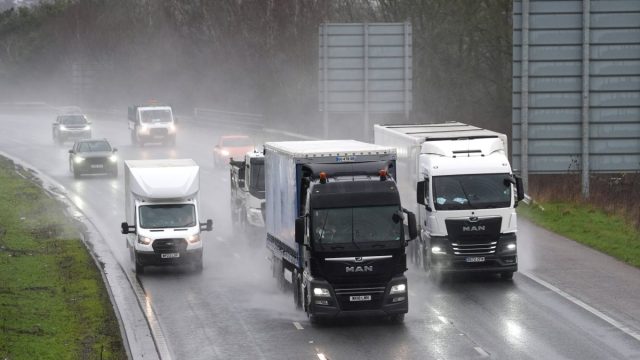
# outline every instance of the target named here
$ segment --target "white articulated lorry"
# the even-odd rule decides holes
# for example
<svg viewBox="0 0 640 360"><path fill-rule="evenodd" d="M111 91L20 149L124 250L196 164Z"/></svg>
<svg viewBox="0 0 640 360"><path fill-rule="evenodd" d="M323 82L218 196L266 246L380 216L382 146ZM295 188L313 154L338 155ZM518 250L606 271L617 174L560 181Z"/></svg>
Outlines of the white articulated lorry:
<svg viewBox="0 0 640 360"><path fill-rule="evenodd" d="M255 229L253 230L264 229L265 221L264 209L265 205L265 186L264 155L262 152L253 151L246 153L243 161L230 160L231 209L233 225L239 225L243 230Z"/></svg>
<svg viewBox="0 0 640 360"><path fill-rule="evenodd" d="M516 213L515 208L524 195L521 179L513 174L508 159L507 137L503 134L457 122L414 125L374 125L375 144L396 147L398 151L397 168L397 180L403 205L417 214L420 239L411 249L413 259L438 280L444 273L481 271L499 273L504 279L511 279L517 268Z"/></svg>
<svg viewBox="0 0 640 360"><path fill-rule="evenodd" d="M405 249L407 242L417 236L415 216L402 208L395 180L395 149L351 140L274 142L265 144L267 248L271 251L272 271L281 286L292 285L295 304L306 311L311 320L352 315L385 315L398 323L408 311L408 296ZM405 229L402 224L405 217L409 226Z"/></svg>
<svg viewBox="0 0 640 360"><path fill-rule="evenodd" d="M125 160L125 204L126 222L121 223L121 232L126 235L126 243L137 273L143 273L146 265L182 264L192 264L197 272L203 271L202 258L203 248L201 231L212 231L212 220L207 220L205 224L199 222L198 194L199 190L199 167L192 159L165 159L163 160Z"/></svg>

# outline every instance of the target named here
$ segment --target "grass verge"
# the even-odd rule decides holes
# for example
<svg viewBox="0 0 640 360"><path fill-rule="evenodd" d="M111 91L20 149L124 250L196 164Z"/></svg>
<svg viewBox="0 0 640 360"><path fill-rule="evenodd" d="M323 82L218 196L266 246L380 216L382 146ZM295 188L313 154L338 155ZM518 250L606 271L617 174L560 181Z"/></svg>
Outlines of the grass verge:
<svg viewBox="0 0 640 360"><path fill-rule="evenodd" d="M635 226L621 216L609 214L590 205L571 202L545 202L528 205L521 203L518 208L518 213L531 220L535 223L559 234L612 256L636 267L640 267L640 233Z"/></svg>
<svg viewBox="0 0 640 360"><path fill-rule="evenodd" d="M62 204L49 197L40 187L18 174L29 175L26 171L16 172L13 162L0 156L0 359L126 359L118 323L99 270L78 235L78 225L67 218Z"/></svg>

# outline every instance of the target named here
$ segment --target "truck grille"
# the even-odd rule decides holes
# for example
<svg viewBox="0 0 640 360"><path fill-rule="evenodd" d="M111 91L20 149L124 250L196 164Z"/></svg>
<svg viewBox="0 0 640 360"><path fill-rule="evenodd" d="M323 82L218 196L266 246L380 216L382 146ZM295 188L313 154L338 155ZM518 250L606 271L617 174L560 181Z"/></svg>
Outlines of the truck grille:
<svg viewBox="0 0 640 360"><path fill-rule="evenodd" d="M468 220L445 220L450 242L454 255L462 256L485 255L495 254L500 233L501 221L500 217L480 219L474 221Z"/></svg>
<svg viewBox="0 0 640 360"><path fill-rule="evenodd" d="M356 285L348 286L344 285L339 287L335 287L334 290L341 310L371 310L380 308L385 295L386 285L378 286L374 285ZM371 295L371 301L350 301L350 296L361 296L364 295Z"/></svg>
<svg viewBox="0 0 640 360"><path fill-rule="evenodd" d="M186 250L187 244L186 240L181 238L170 238L168 239L157 239L153 242L152 247L156 253L170 253L183 252Z"/></svg>

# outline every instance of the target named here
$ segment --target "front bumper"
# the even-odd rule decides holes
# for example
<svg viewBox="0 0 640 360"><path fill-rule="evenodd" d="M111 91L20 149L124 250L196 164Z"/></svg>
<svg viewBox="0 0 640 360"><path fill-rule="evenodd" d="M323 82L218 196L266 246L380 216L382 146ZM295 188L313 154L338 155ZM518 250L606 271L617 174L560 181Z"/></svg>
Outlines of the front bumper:
<svg viewBox="0 0 640 360"><path fill-rule="evenodd" d="M79 139L87 139L91 138L91 130L86 130L72 131L68 130L66 131L60 131L58 135L60 139L66 140Z"/></svg>
<svg viewBox="0 0 640 360"><path fill-rule="evenodd" d="M187 251L181 251L176 253L179 254L179 257L163 258L162 255L163 253L152 251L140 251L136 250L136 255L138 262L142 265L162 265L183 264L187 264L199 261L202 257L203 249L201 248L191 250Z"/></svg>
<svg viewBox="0 0 640 360"><path fill-rule="evenodd" d="M314 316L325 318L352 317L353 316L387 316L400 314L404 314L408 312L408 288L402 293L391 295L390 290L392 286L400 283L407 284L406 276L402 276L394 277L384 288L383 292L376 294L374 290L370 292L356 288L352 288L350 292L343 289L335 289L332 285L325 281L321 280L313 280L309 282L310 290L309 309L309 313ZM318 297L313 294L313 288L320 287L328 289L331 295L328 297ZM368 301L351 302L349 297L353 294L364 295L370 295L372 299Z"/></svg>
<svg viewBox="0 0 640 360"><path fill-rule="evenodd" d="M456 254L450 240L446 237L431 238L430 247L438 246L446 251L446 254L435 254L430 252L431 269L441 272L446 273L479 272L516 272L518 269L517 250L507 250L505 245L517 243L515 234L502 234L499 238L496 245L496 250L494 253L480 254ZM477 260L482 257L483 261L469 261L472 260Z"/></svg>
<svg viewBox="0 0 640 360"><path fill-rule="evenodd" d="M112 173L117 170L117 162L112 162L107 159L103 162L93 163L93 164L86 160L80 163L73 164L78 171L84 174L95 174ZM103 167L99 167L100 164Z"/></svg>

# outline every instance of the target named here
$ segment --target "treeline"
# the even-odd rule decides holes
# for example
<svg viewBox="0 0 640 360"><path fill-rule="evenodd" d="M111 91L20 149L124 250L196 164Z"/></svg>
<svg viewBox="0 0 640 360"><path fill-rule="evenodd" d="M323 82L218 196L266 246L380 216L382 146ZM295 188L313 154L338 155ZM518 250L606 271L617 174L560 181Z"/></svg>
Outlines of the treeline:
<svg viewBox="0 0 640 360"><path fill-rule="evenodd" d="M511 0L119 0L52 0L33 7L12 9L0 13L0 96L6 99L24 100L74 101L74 90L81 89L83 101L95 106L112 107L155 98L185 107L208 106L232 110L264 113L273 119L303 119L317 117L317 66L318 26L323 22L411 22L413 27L414 85L414 119L419 122L453 120L467 122L510 133L511 100Z"/></svg>

